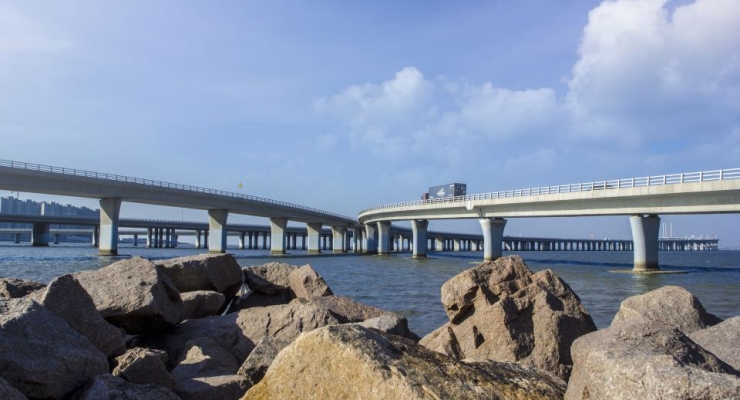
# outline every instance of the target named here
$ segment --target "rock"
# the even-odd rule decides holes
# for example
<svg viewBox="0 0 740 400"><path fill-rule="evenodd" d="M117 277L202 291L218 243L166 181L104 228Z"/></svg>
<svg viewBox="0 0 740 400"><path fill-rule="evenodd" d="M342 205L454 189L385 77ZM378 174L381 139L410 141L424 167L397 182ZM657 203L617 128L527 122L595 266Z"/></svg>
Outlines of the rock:
<svg viewBox="0 0 740 400"><path fill-rule="evenodd" d="M291 342L285 340L281 340L270 337L264 337L258 342L253 350L239 369L237 373L241 376L245 377L248 383L248 387L255 385L263 378L267 370L279 352L290 344Z"/></svg>
<svg viewBox="0 0 740 400"><path fill-rule="evenodd" d="M20 298L25 296L30 293L44 288L47 285L33 281L10 278L0 278L0 298L4 298L8 299L13 298Z"/></svg>
<svg viewBox="0 0 740 400"><path fill-rule="evenodd" d="M570 400L583 399L704 399L740 399L740 381L735 370L693 342L676 327L637 316L615 325L583 336L574 342L571 351L574 362L572 373L565 398Z"/></svg>
<svg viewBox="0 0 740 400"><path fill-rule="evenodd" d="M184 400L219 399L237 399L247 390L248 386L246 379L236 374L239 365L231 354L214 341L208 338L198 338L188 343L182 359L172 373L177 381L176 393Z"/></svg>
<svg viewBox="0 0 740 400"><path fill-rule="evenodd" d="M291 295L288 291L274 294L275 295L267 295L259 292L251 291L244 296L237 298L231 305L229 312L237 312L244 309L256 307L264 307L276 305L282 305L290 303L291 299Z"/></svg>
<svg viewBox="0 0 740 400"><path fill-rule="evenodd" d="M299 298L306 298L316 296L329 296L334 294L321 276L309 265L305 265L291 272L288 277L289 285L295 296Z"/></svg>
<svg viewBox="0 0 740 400"><path fill-rule="evenodd" d="M458 283L448 286L447 305L458 304L447 308L462 311L451 316L452 321L444 325L423 338L419 343L429 349L461 359L491 360L513 362L546 370L567 380L572 366L570 346L575 339L596 329L592 319L569 286L548 269L533 274L525 267L518 256L505 257L472 272L466 271L453 278ZM478 278L468 280L491 284L468 290L468 284L460 284L465 276ZM500 266L502 271L495 270Z"/></svg>
<svg viewBox="0 0 740 400"><path fill-rule="evenodd" d="M126 345L123 333L117 328L105 321L97 310L91 297L72 275L63 275L51 281L45 290L39 290L28 296L64 320L76 331L86 337L108 358L122 354L126 351Z"/></svg>
<svg viewBox="0 0 740 400"><path fill-rule="evenodd" d="M288 275L299 267L281 263L274 262L258 266L244 269L245 282L250 289L262 294L272 295L289 290L289 282Z"/></svg>
<svg viewBox="0 0 740 400"><path fill-rule="evenodd" d="M704 329L695 331L688 335L690 339L722 360L737 370L740 370L740 315L726 320L714 326Z"/></svg>
<svg viewBox="0 0 740 400"><path fill-rule="evenodd" d="M612 321L612 325L618 324L633 318L639 317L673 326L686 334L717 324L721 320L715 316L706 312L700 302L689 292L681 287L673 286L666 286L641 295L633 296L622 302L619 310Z"/></svg>
<svg viewBox="0 0 740 400"><path fill-rule="evenodd" d="M98 375L95 380L74 397L73 400L95 400L104 399L137 400L181 400L176 394L166 388L152 384L136 384L108 374Z"/></svg>
<svg viewBox="0 0 740 400"><path fill-rule="evenodd" d="M6 381L0 377L0 399L9 400L27 400L29 399L12 386Z"/></svg>
<svg viewBox="0 0 740 400"><path fill-rule="evenodd" d="M278 355L262 380L244 395L243 400L292 399L453 399L561 399L565 390L565 382L548 373L532 370L513 364L491 362L466 363L425 349L408 340L392 335L385 335L356 325L333 325L302 334Z"/></svg>
<svg viewBox="0 0 740 400"><path fill-rule="evenodd" d="M416 342L419 342L419 337L408 329L407 322L404 317L387 315L383 315L378 317L368 319L358 323L360 325L364 327L374 329L386 333L405 337Z"/></svg>
<svg viewBox="0 0 740 400"><path fill-rule="evenodd" d="M133 258L119 261L99 270L81 272L74 275L92 298L98 311L107 321L131 334L146 334L167 329L180 322L183 310L179 292L168 277L151 262L138 256Z"/></svg>
<svg viewBox="0 0 740 400"><path fill-rule="evenodd" d="M177 289L181 292L188 292L205 290L218 292L230 298L236 295L242 285L243 274L241 268L232 254L200 254L197 255L157 261L156 265L169 277Z"/></svg>
<svg viewBox="0 0 740 400"><path fill-rule="evenodd" d="M108 363L106 358L89 340L72 329L64 320L31 299L24 298L18 299L0 300L0 376L26 396L30 398L47 398L58 399L82 387L100 374L108 373Z"/></svg>
<svg viewBox="0 0 740 400"><path fill-rule="evenodd" d="M516 292L531 283L531 272L519 256L509 256L500 258L492 262L486 262L460 273L444 283L441 289L441 300L451 322L456 322L459 317L464 318L470 308L477 299L485 298L488 304L494 304L504 294L511 294Z"/></svg>
<svg viewBox="0 0 740 400"><path fill-rule="evenodd" d="M168 360L166 352L154 349L140 348L132 348L123 355L116 358L116 365L112 372L113 375L120 377L129 382L140 384L155 384L172 390L175 386L175 379L167 370L166 366Z"/></svg>
<svg viewBox="0 0 740 400"><path fill-rule="evenodd" d="M193 319L216 315L218 314L225 304L226 298L223 294L215 291L206 291L202 290L200 291L186 292L180 293L183 306L183 319Z"/></svg>

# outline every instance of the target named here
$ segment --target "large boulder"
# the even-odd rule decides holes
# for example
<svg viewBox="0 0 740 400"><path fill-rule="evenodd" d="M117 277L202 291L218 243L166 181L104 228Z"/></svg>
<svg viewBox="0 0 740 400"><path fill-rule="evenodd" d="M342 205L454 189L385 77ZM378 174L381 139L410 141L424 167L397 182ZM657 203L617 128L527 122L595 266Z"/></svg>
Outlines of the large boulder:
<svg viewBox="0 0 740 400"><path fill-rule="evenodd" d="M549 371L567 380L572 366L570 347L573 341L584 334L595 331L596 327L591 317L569 286L549 270L532 273L516 255L478 266L451 279L443 288L443 299L451 321L424 337L419 343L429 349L461 359L471 359L515 362Z"/></svg>
<svg viewBox="0 0 740 400"><path fill-rule="evenodd" d="M13 278L0 278L0 298L18 298L23 297L32 292L42 289L46 286L42 283L28 280L24 280Z"/></svg>
<svg viewBox="0 0 740 400"><path fill-rule="evenodd" d="M165 387L169 389L173 389L176 383L174 377L168 372L166 367L168 359L166 352L158 350L137 347L129 350L124 354L115 359L115 366L112 372L113 375L124 379L129 382L140 384L154 384Z"/></svg>
<svg viewBox="0 0 740 400"><path fill-rule="evenodd" d="M569 400L602 399L645 399L666 400L693 399L712 400L740 398L740 379L734 369L692 341L676 327L642 317L636 316L605 329L585 335L574 342L571 351L574 364L565 398Z"/></svg>
<svg viewBox="0 0 740 400"><path fill-rule="evenodd" d="M427 350L407 340L394 335L385 335L357 325L333 325L302 334L293 343L278 354L264 378L244 395L243 400L258 400L299 398L304 399L531 399L561 399L565 390L565 382L544 371L530 370L515 364L490 362L467 363Z"/></svg>
<svg viewBox="0 0 740 400"><path fill-rule="evenodd" d="M89 340L72 329L64 320L31 299L23 298L6 300L0 298L0 376L22 393L29 398L58 399L82 387L100 374L108 372L108 363L106 358Z"/></svg>
<svg viewBox="0 0 740 400"><path fill-rule="evenodd" d="M86 337L108 358L122 354L126 351L126 345L123 333L117 328L105 321L97 310L93 301L86 291L72 275L63 275L51 281L45 289L37 291L28 296L64 320L76 331Z"/></svg>
<svg viewBox="0 0 740 400"><path fill-rule="evenodd" d="M236 374L239 367L233 355L214 341L208 338L199 338L187 343L182 359L172 372L177 382L176 393L184 400L221 399L237 399L247 390L248 384L245 378Z"/></svg>
<svg viewBox="0 0 740 400"><path fill-rule="evenodd" d="M182 292L181 296L183 307L182 320L201 318L209 316L217 315L222 308L223 308L226 301L224 294L214 291L210 291L200 290L202 291Z"/></svg>
<svg viewBox="0 0 740 400"><path fill-rule="evenodd" d="M218 292L230 298L237 294L243 282L243 273L241 268L232 254L200 254L192 256L156 261L156 265L169 277L177 289L181 292L188 292L204 290Z"/></svg>
<svg viewBox="0 0 740 400"><path fill-rule="evenodd" d="M7 400L27 400L29 399L16 389L10 385L7 381L0 377L0 399Z"/></svg>
<svg viewBox="0 0 740 400"><path fill-rule="evenodd" d="M305 298L317 296L329 296L334 294L321 276L309 265L305 265L291 272L288 277L289 286L296 298Z"/></svg>
<svg viewBox="0 0 740 400"><path fill-rule="evenodd" d="M177 395L168 389L154 384L136 384L108 374L103 374L98 377L81 391L74 396L72 400L96 400L105 399L136 400L181 400Z"/></svg>
<svg viewBox="0 0 740 400"><path fill-rule="evenodd" d="M76 273L75 276L92 298L98 311L107 321L131 334L146 334L167 329L180 322L183 310L179 292L170 279L151 262L138 256L120 261L98 270Z"/></svg>
<svg viewBox="0 0 740 400"><path fill-rule="evenodd" d="M621 323L634 318L641 318L662 323L676 328L686 334L717 324L722 320L711 314L707 313L697 298L683 288L675 286L665 286L642 295L632 296L621 303L620 308L613 320L612 325Z"/></svg>
<svg viewBox="0 0 740 400"><path fill-rule="evenodd" d="M264 376L266 372L279 352L289 345L291 342L284 340L276 339L272 337L264 337L258 342L253 350L239 369L237 373L246 378L249 387L258 383Z"/></svg>
<svg viewBox="0 0 740 400"><path fill-rule="evenodd" d="M244 275L246 284L251 290L268 295L274 295L283 292L289 291L289 274L300 267L281 263L274 262L259 266L244 268Z"/></svg>
<svg viewBox="0 0 740 400"><path fill-rule="evenodd" d="M740 315L726 320L718 324L708 328L695 331L689 334L689 338L737 370L740 370Z"/></svg>

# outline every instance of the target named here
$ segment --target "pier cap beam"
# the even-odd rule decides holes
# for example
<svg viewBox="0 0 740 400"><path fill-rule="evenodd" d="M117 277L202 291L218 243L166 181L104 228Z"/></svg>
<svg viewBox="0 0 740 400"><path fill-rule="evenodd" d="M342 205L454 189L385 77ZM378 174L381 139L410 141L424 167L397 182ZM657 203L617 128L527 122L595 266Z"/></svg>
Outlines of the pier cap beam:
<svg viewBox="0 0 740 400"><path fill-rule="evenodd" d="M428 244L427 233L429 222L428 220L411 220L412 234L412 258L427 258L427 248Z"/></svg>
<svg viewBox="0 0 740 400"><path fill-rule="evenodd" d="M633 237L634 271L654 271L659 270L658 258L660 217L656 215L635 215L630 217L630 223Z"/></svg>
<svg viewBox="0 0 740 400"><path fill-rule="evenodd" d="M205 237L207 241L205 245L209 248L209 253L225 253L227 245L227 234L226 227L229 211L222 209L217 209L215 210L208 210L209 224L209 229Z"/></svg>
<svg viewBox="0 0 740 400"><path fill-rule="evenodd" d="M270 218L271 235L270 240L270 251L272 255L281 255L286 253L285 249L286 237L286 230L288 219L280 217Z"/></svg>
<svg viewBox="0 0 740 400"><path fill-rule="evenodd" d="M99 255L117 255L118 233L119 217L122 198L105 198L100 200L100 220L99 243Z"/></svg>
<svg viewBox="0 0 740 400"><path fill-rule="evenodd" d="M481 225L483 236L483 243L484 261L493 261L501 257L503 252L502 245L504 229L507 221L502 218L483 218L479 220Z"/></svg>

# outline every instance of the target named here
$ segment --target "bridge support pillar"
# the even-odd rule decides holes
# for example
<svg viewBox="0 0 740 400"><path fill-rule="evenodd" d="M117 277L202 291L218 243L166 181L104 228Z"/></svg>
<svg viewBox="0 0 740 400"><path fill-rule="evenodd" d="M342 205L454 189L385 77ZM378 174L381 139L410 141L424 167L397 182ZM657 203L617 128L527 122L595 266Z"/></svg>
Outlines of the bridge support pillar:
<svg viewBox="0 0 740 400"><path fill-rule="evenodd" d="M228 210L220 209L208 210L209 224L208 234L206 234L209 253L226 253L227 236L226 225L229 213Z"/></svg>
<svg viewBox="0 0 740 400"><path fill-rule="evenodd" d="M370 224L365 224L365 236L364 240L365 244L364 247L366 253L377 253L378 249L378 234L377 230L376 225Z"/></svg>
<svg viewBox="0 0 740 400"><path fill-rule="evenodd" d="M307 249L308 254L321 254L320 238L322 227L322 223L316 222L318 223L307 223L307 229L308 251Z"/></svg>
<svg viewBox="0 0 740 400"><path fill-rule="evenodd" d="M434 246L434 250L439 252L444 251L444 242L442 238L436 236Z"/></svg>
<svg viewBox="0 0 740 400"><path fill-rule="evenodd" d="M91 242L92 246L97 248L98 247L99 237L99 228L97 225L93 227L92 232Z"/></svg>
<svg viewBox="0 0 740 400"><path fill-rule="evenodd" d="M133 236L133 246L138 246L138 236L139 235L135 234Z"/></svg>
<svg viewBox="0 0 740 400"><path fill-rule="evenodd" d="M105 198L100 200L100 226L99 255L117 255L118 231L119 218L121 203L121 198Z"/></svg>
<svg viewBox="0 0 740 400"><path fill-rule="evenodd" d="M146 247L146 248L150 248L153 247L152 244L152 228L147 228ZM197 236L196 237L197 239Z"/></svg>
<svg viewBox="0 0 740 400"><path fill-rule="evenodd" d="M429 222L428 220L411 220L412 234L412 241L411 245L412 251L412 258L426 258L427 254L427 244L428 246L427 230Z"/></svg>
<svg viewBox="0 0 740 400"><path fill-rule="evenodd" d="M59 234L53 234L53 242L55 245L59 244Z"/></svg>
<svg viewBox="0 0 740 400"><path fill-rule="evenodd" d="M333 253L343 253L347 251L345 238L346 232L346 227L331 227L333 240Z"/></svg>
<svg viewBox="0 0 740 400"><path fill-rule="evenodd" d="M378 229L378 255L388 255L390 248L390 231L391 223L386 221L380 221L377 223Z"/></svg>
<svg viewBox="0 0 740 400"><path fill-rule="evenodd" d="M15 235L14 242L15 244L19 244L20 242L21 235L20 233L16 233Z"/></svg>
<svg viewBox="0 0 740 400"><path fill-rule="evenodd" d="M270 219L271 235L270 240L270 244L271 254L276 255L281 255L286 253L285 250L286 236L287 218L281 218L275 217Z"/></svg>
<svg viewBox="0 0 740 400"><path fill-rule="evenodd" d="M245 240L246 232L240 232L239 237L239 238L238 248L241 250L245 249Z"/></svg>
<svg viewBox="0 0 740 400"><path fill-rule="evenodd" d="M479 220L481 225L484 239L483 247L484 255L484 261L492 261L502 256L502 242L504 229L507 221L502 218L483 218Z"/></svg>
<svg viewBox="0 0 740 400"><path fill-rule="evenodd" d="M32 235L32 246L45 247L49 245L50 234L49 229L49 223L38 222L33 224Z"/></svg>
<svg viewBox="0 0 740 400"><path fill-rule="evenodd" d="M660 224L660 217L656 215L635 215L630 217L630 222L634 246L634 263L633 270L638 271L642 271L659 270L658 259L658 243Z"/></svg>

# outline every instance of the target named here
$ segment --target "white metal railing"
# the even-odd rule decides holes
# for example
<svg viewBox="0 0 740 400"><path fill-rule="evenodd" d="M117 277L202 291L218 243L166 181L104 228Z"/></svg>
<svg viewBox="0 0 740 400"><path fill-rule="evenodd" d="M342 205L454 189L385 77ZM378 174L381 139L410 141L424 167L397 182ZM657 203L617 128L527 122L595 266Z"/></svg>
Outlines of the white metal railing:
<svg viewBox="0 0 740 400"><path fill-rule="evenodd" d="M609 180L525 189L500 191L469 195L402 202L382 205L363 210L360 214L372 211L402 207L446 203L463 202L473 200L483 200L565 193L582 192L601 190L653 186L712 181L740 179L740 168L696 172L623 179Z"/></svg>
<svg viewBox="0 0 740 400"><path fill-rule="evenodd" d="M289 208L296 209L348 220L348 222L355 222L354 218L313 208L266 198L218 190L186 185L132 177L82 170L36 164L6 160L0 160L0 167L4 167L29 170L98 179L102 180L122 182L191 192L195 192L242 199Z"/></svg>

